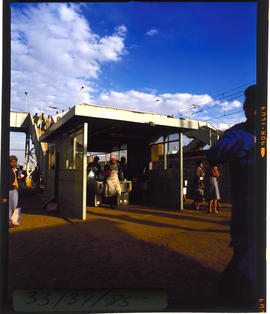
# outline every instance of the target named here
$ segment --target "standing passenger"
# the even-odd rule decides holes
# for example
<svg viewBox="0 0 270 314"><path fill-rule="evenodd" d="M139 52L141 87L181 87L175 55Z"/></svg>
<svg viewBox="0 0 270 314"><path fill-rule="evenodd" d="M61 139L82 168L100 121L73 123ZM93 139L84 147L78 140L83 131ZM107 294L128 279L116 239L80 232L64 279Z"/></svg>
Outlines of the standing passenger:
<svg viewBox="0 0 270 314"><path fill-rule="evenodd" d="M209 207L208 212L212 214L212 207L214 204L214 212L215 214L219 214L219 212L217 208L218 202L219 199L220 201L220 196L217 178L219 177L219 172L216 166L210 166L207 172L205 186L206 184L205 194L207 202L208 200Z"/></svg>
<svg viewBox="0 0 270 314"><path fill-rule="evenodd" d="M97 179L95 180L99 180L101 173L101 165L99 163L99 158L100 157L96 156L94 157L94 161L89 163L87 168L88 176L91 170L93 174L92 178ZM89 177L91 177L90 175Z"/></svg>
<svg viewBox="0 0 270 314"><path fill-rule="evenodd" d="M125 157L121 157L121 159L119 165L120 170L121 168L122 174L123 179L128 179L128 175L127 168L126 159Z"/></svg>
<svg viewBox="0 0 270 314"><path fill-rule="evenodd" d="M257 204L255 196L255 187L254 183L256 174L256 154L255 150L256 146L256 109L257 97L256 84L246 89L245 94L245 101L243 106L247 120L245 122L237 124L225 132L221 139L214 144L208 153L208 160L210 164L225 163L229 162L231 180L232 202L231 231L231 242L230 246L234 248L234 254L230 262L220 278L219 286L221 294L234 299L253 299L256 276L256 247L255 243L256 217Z"/></svg>
<svg viewBox="0 0 270 314"><path fill-rule="evenodd" d="M46 130L50 127L52 122L51 118L51 114L50 116L49 114L45 124L45 130Z"/></svg>
<svg viewBox="0 0 270 314"><path fill-rule="evenodd" d="M37 126L39 118L39 117L37 113L35 113L35 115L33 117L34 122Z"/></svg>
<svg viewBox="0 0 270 314"><path fill-rule="evenodd" d="M16 170L17 162L17 157L13 155L9 157L9 205L9 226L12 227L14 226L11 219L14 211L17 208L19 196L18 191L19 184L18 186L18 180L20 179L20 175L17 174L15 168Z"/></svg>
<svg viewBox="0 0 270 314"><path fill-rule="evenodd" d="M203 200L204 194L204 175L205 177L203 170L203 162L200 160L196 162L197 166L195 172L193 182L194 200L192 205L194 209L199 210L200 208L200 202L204 201Z"/></svg>
<svg viewBox="0 0 270 314"><path fill-rule="evenodd" d="M41 175L39 165L37 165L31 175L34 185L35 192L39 193L40 191L40 177Z"/></svg>
<svg viewBox="0 0 270 314"><path fill-rule="evenodd" d="M110 199L111 208L116 208L117 204L118 198L121 194L121 190L120 183L122 180L121 172L117 164L117 161L115 156L111 156L111 158L109 164L105 166L103 174L106 179L105 188L105 197Z"/></svg>
<svg viewBox="0 0 270 314"><path fill-rule="evenodd" d="M40 123L40 128L43 133L45 130L46 124L46 120L44 112L43 112L40 118L41 122Z"/></svg>

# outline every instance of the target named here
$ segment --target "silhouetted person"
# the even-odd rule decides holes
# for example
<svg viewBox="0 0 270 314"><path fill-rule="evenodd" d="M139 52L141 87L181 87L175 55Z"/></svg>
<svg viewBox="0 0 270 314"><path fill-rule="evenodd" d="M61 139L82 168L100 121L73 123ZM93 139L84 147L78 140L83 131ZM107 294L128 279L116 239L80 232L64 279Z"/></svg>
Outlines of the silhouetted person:
<svg viewBox="0 0 270 314"><path fill-rule="evenodd" d="M34 188L37 193L40 192L40 177L41 175L39 165L38 165L34 168L36 169L32 172L31 176L33 180L34 186Z"/></svg>
<svg viewBox="0 0 270 314"><path fill-rule="evenodd" d="M22 191L26 189L26 181L27 173L23 168L23 166L20 166L18 172L19 176L20 174L21 179L19 181L19 190Z"/></svg>
<svg viewBox="0 0 270 314"><path fill-rule="evenodd" d="M39 117L37 113L35 113L35 115L33 117L34 123L37 124L38 124Z"/></svg>
<svg viewBox="0 0 270 314"><path fill-rule="evenodd" d="M48 115L48 117L45 124L45 130L46 130L51 126L52 122L51 115Z"/></svg>
<svg viewBox="0 0 270 314"><path fill-rule="evenodd" d="M256 269L255 265L256 255L255 239L256 209L255 188L254 184L256 172L255 170L256 162L255 148L256 138L256 131L255 127L256 115L256 84L246 89L245 94L244 110L246 117L246 121L235 125L226 131L220 140L216 142L208 152L208 160L210 164L225 163L229 163L231 181L232 203L231 232L231 245L234 251L232 259L222 275L219 284L220 292L224 295L233 299L252 299L254 291L256 276Z"/></svg>
<svg viewBox="0 0 270 314"><path fill-rule="evenodd" d="M125 157L121 157L120 164L119 162L119 167L122 172L122 175L123 179L128 179L128 173L126 159Z"/></svg>
<svg viewBox="0 0 270 314"><path fill-rule="evenodd" d="M200 208L200 202L202 202L204 197L204 175L205 177L203 170L203 162L200 160L199 159L196 163L197 166L195 172L193 182L193 186L194 200L192 205L194 209L199 210Z"/></svg>
<svg viewBox="0 0 270 314"><path fill-rule="evenodd" d="M97 156L95 156L94 161L89 163L88 166L88 175L91 170L93 173L93 178L97 180L99 179L101 172L101 165L99 163L99 157Z"/></svg>

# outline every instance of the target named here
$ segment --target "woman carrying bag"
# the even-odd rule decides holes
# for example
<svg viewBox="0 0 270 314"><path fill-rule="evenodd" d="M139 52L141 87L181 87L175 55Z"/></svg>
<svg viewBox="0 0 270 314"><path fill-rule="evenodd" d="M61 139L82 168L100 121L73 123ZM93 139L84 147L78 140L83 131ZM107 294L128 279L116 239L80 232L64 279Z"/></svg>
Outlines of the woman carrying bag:
<svg viewBox="0 0 270 314"><path fill-rule="evenodd" d="M203 162L200 160L196 162L197 166L195 171L193 183L194 196L194 200L192 205L194 209L199 210L200 208L200 201L201 203L204 199L204 187L205 189L204 182L204 178L205 176L203 170Z"/></svg>

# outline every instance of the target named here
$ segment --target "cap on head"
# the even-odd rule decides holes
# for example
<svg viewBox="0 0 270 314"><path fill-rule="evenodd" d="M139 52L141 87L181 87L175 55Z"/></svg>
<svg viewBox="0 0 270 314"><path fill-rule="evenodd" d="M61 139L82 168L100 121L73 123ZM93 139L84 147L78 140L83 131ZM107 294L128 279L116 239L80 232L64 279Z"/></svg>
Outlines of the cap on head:
<svg viewBox="0 0 270 314"><path fill-rule="evenodd" d="M11 155L10 157L9 155L9 162L13 161L14 160L17 162L18 159L17 158L15 155Z"/></svg>

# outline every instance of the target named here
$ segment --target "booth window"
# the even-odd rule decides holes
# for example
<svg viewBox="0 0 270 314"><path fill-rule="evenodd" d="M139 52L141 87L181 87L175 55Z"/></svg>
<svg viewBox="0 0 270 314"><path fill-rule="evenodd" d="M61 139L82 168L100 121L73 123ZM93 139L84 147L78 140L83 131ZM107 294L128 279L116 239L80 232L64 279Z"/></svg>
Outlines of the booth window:
<svg viewBox="0 0 270 314"><path fill-rule="evenodd" d="M84 146L84 137L83 130L81 130L77 132L75 137L74 140L75 155L74 162L74 169L82 169L83 165Z"/></svg>

